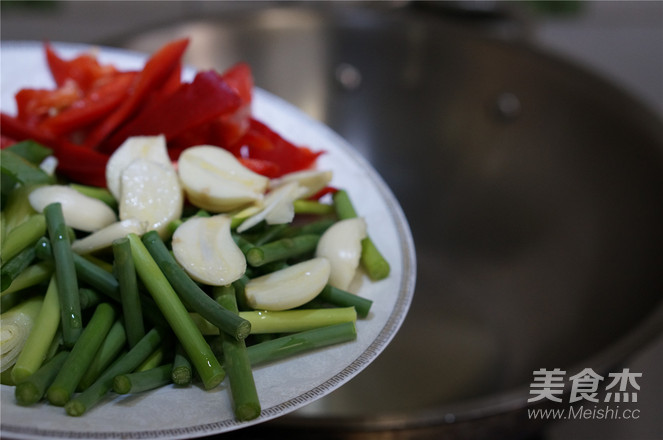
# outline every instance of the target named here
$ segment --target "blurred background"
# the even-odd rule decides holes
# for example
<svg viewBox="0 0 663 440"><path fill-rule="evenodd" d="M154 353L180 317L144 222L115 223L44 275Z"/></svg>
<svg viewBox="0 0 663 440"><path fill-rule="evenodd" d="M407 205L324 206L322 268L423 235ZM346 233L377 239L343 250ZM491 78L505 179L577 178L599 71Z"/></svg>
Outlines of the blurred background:
<svg viewBox="0 0 663 440"><path fill-rule="evenodd" d="M351 27L378 28L373 17L366 18L366 10L377 10L389 16L389 23L397 23L393 18L403 11L416 11L417 16L425 16L428 27L430 19L438 20L440 27L454 29L448 35L454 36L461 35L464 39L446 42L446 53L456 54L458 58L451 58L444 61L469 68L448 74L444 79L458 80L461 92L467 90L468 100L472 98L476 84L458 78L474 78L470 68L485 69L499 65L495 78L509 77L509 71L502 63L519 63L521 55L526 56L529 50L546 54L538 63L547 68L549 54L555 62L550 63L553 77L567 75L568 71L562 68L557 70L557 61L579 67L580 72L570 71L574 75L578 73L577 94L582 95L586 89L591 89L593 82L610 85L602 95L611 95L616 90L618 95L615 101L614 116L605 120L592 118L606 109L580 106L583 110L558 108L554 116L582 122L585 117L595 131L619 122L619 111L634 119L652 120L654 133L660 148L661 130L660 119L663 115L663 1L531 1L509 2L481 1L414 2L402 1L362 2L282 2L132 1L5 1L1 3L1 23L0 34L3 42L14 40L43 40L73 42L115 46L150 52L175 36L192 35L196 40L187 54L187 62L198 68L224 68L246 56L254 67L257 85L290 101L315 118L328 123L370 160L392 188L402 204L413 228L421 270L416 296L425 297L430 289L444 290L444 285L434 284L441 280L452 283L455 295L449 294L451 299L469 293L468 281L455 273L446 274L457 269L465 270L471 284L478 288L486 287L481 283L505 289L512 287L531 288L538 285L533 280L508 283L506 273L493 274L478 270L476 261L468 259L468 252L483 252L495 261L507 260L516 247L521 250L524 241L531 239L536 242L540 231L525 227L516 238L516 230L501 224L488 226L470 216L482 208L478 204L473 212L464 205L454 204L454 194L450 193L443 198L450 204L441 209L465 209L456 219L442 213L441 220L454 224L435 245L451 249L441 257L433 255L438 249L426 242L431 227L430 223L435 223L434 212L428 211L411 200L412 190L421 191L414 180L407 177L404 173L418 174L417 164L397 155L381 155L376 145L385 142L384 151L390 153L386 135L368 136L361 124L392 125L397 117L367 105L357 97L379 99L383 92L370 93L370 81L388 88L388 82L380 80L379 70L366 61L366 66L361 65L361 56L378 58L381 52L361 51L359 45L332 63L315 50L341 50L333 44L314 45L324 40L299 38L294 34L274 42L270 51L264 40L259 40L260 35L269 35L264 29L286 29L290 25L310 36L310 28L319 22L305 14L293 18L275 14L262 14L263 10L283 7L290 10L303 6L324 9L330 16L340 12L344 21L353 23ZM632 314L633 323L620 322L619 308L625 303L608 299L608 308L598 307L600 294L626 296L633 295L632 302L647 311L660 307L660 299L663 295L659 278L652 273L661 263L661 235L658 229L661 210L661 169L662 163L653 161L652 165L652 177L643 183L655 186L642 191L639 183L625 185L632 194L625 192L614 203L645 211L651 207L652 215L640 214L645 220L641 236L635 237L644 250L638 254L635 250L633 260L622 256L628 264L622 267L624 271L632 270L633 275L612 279L613 274L604 272L595 276L608 279L595 283L578 274L579 280L568 281L569 295L575 295L576 284L591 284L591 289L583 287L577 291L592 290L592 295L583 306L583 313L600 315L608 310L615 315L598 317L584 326L569 328L559 336L565 338L561 343L550 338L550 353L573 352L573 340L584 341L569 358L578 363L581 355L589 355L588 344L596 343L597 349L611 346L606 337L617 337L635 327L645 312ZM642 413L641 419L624 422L600 420L564 421L547 426L532 437L546 440L599 438L608 439L652 439L663 438L663 367L663 337L649 338L634 351L630 350L621 362L633 371L643 373L638 405ZM497 220L510 223L523 210L517 206L501 206L501 202L516 203L511 199L505 197L499 192L512 187L508 185L493 194L498 199L489 199L490 195L478 194L479 190L470 185L459 196L467 196L469 187L472 201L485 204ZM473 135L471 124L461 133L457 127L429 127L418 119L427 117L426 111L444 106L421 102L422 114L404 119L415 132L425 131L426 135L437 136L438 131L447 130L445 139ZM527 112L525 96L495 86L495 90L502 91L497 100L498 110L504 121L520 121L521 112ZM450 347L455 334L460 342L476 343L478 347L488 346L479 356L462 351L468 357L459 361L487 362L486 357L503 355L499 352L486 354L492 350L498 350L484 336L469 332L464 333L455 328L458 333L451 332L443 347ZM506 378L504 388L496 387L494 391L503 391L516 384L527 385L527 374L535 368L563 368L567 366L555 363L554 356L541 355L528 363L522 360L520 375ZM637 218L627 216L619 218L605 230L605 235L598 235L599 239L621 234L620 225L630 229L623 240L626 244L631 238L632 229L637 227ZM464 41L467 36L472 42L474 37L500 42L495 52L489 51L494 46L479 46L483 52L463 55L454 53L453 48L475 48ZM261 16L263 26L247 21L246 33L241 30L244 22L227 19L228 29L233 29L234 36L224 37L224 28L215 20L236 16L244 17L253 12ZM521 334L515 347L547 344L546 329L535 330L529 338L520 328L512 330ZM517 309L533 318L547 311L539 309L549 307L545 301L514 299L522 309ZM513 76L506 82L516 91L518 82L531 84L536 80L526 75L537 71L533 66ZM479 246L478 241L494 230L508 233L489 248ZM605 207L591 213L591 217L610 216L620 210L620 206L607 208L611 201L601 199L597 204ZM407 62L426 67L425 52L419 53L413 50L401 57ZM446 161L443 171L452 169L463 152L448 148L452 151L440 157ZM406 130L394 136L398 139L415 139L414 143L425 142L427 138L423 134L419 137ZM506 150L500 153L493 149L485 150L493 159L507 161L513 159ZM501 65L489 57L503 57L502 53L513 45L517 48L518 57L505 56ZM426 41L427 36L417 35L418 27L414 26L402 32L413 40ZM595 146L583 158L583 166L590 168L591 157L602 150ZM528 267L508 267L509 274L529 275ZM389 40L395 50L420 48L415 44L402 46L395 40ZM452 118L458 115L459 121L471 109L461 105L460 110L447 116ZM494 130L476 139L500 139L500 131ZM488 55L488 60L475 66L467 58ZM573 230L580 235L570 239L588 240L582 225ZM629 290L628 283L639 277L644 280L642 285ZM409 86L414 91L417 70L402 75L411 74ZM565 120L558 123L560 131L576 126ZM478 77L485 85L492 78L490 71ZM359 112L375 112L375 117L358 116L352 110ZM537 90L538 95L550 98L546 93L557 93L553 90ZM591 96L588 101L610 102L607 98ZM645 291L651 296L641 302L636 295ZM573 140L573 134L559 135L559 141ZM451 261L456 257L468 261L467 265L459 265ZM463 182L443 179L441 184L458 185ZM297 57L298 50L311 56L305 61ZM547 130L541 129L541 136L555 134L554 128ZM417 313L427 305L413 304L413 312ZM606 149L607 153L620 151L625 145ZM429 64L438 68L442 61L430 59ZM510 315L506 311L504 321L512 321L518 318ZM622 252L629 245L620 243L619 249L610 252ZM616 266L600 263L599 271ZM412 145L412 154L426 154L425 148L418 152ZM631 100L621 101L622 95L633 99L636 104L633 108ZM555 316L548 321L541 319L546 325L554 325ZM438 84L431 80L427 84L437 91ZM567 212L569 218L582 217L574 212ZM599 138L599 142L608 142L610 135ZM611 285L615 286L615 291L601 290ZM529 142L537 142L537 130ZM490 304L490 312L502 313ZM581 134L578 139L590 139L588 134ZM526 197L537 197L531 194L515 192ZM424 96L427 89L415 89ZM595 194L591 193L587 200L593 202ZM574 298L564 298L572 304L576 304ZM352 42L348 36L347 47L353 47ZM449 395L447 403L458 397ZM621 133L628 144L629 135ZM572 321L562 319L560 326ZM544 220L533 218L536 225ZM544 271L543 276L557 276ZM455 98L464 99L460 91ZM537 173L534 168L525 173ZM370 40L370 34L361 34ZM545 211L536 215L547 216ZM542 359L547 360L549 364L542 364ZM476 281L477 275L485 278ZM499 166L492 163L493 170ZM261 29L253 34L252 29ZM573 313L582 313L574 308ZM518 224L526 225L522 219ZM586 225L593 232L592 225ZM551 80L547 84L557 84ZM604 176L601 171L596 176Z"/></svg>
<svg viewBox="0 0 663 440"><path fill-rule="evenodd" d="M436 2L451 16L456 14L477 15L479 26L486 25L489 30L508 37L525 34L533 43L598 71L604 76L632 92L659 111L663 111L663 57L661 50L663 7L659 1L586 1L574 0L505 2L476 0ZM264 7L264 2L202 1L190 0L113 2L115 1L3 0L1 40L30 40L49 39L55 41L83 42L99 44L112 44L134 35L176 22L237 10L258 9ZM355 5L366 3L383 7L399 7L410 2L401 0L378 2L349 2ZM481 21L488 11L497 14L501 20L498 26ZM267 4L288 4L292 2L272 1ZM330 4L348 2L321 2Z"/></svg>

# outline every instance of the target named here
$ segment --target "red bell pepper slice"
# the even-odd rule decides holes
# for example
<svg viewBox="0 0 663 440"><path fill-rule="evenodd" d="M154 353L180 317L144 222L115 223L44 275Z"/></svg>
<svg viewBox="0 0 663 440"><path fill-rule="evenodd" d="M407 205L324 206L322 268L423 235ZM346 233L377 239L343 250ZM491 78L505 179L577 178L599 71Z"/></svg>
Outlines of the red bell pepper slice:
<svg viewBox="0 0 663 440"><path fill-rule="evenodd" d="M47 146L50 146L59 140L55 137L36 128L36 127L20 120L18 117L14 117L2 112L0 115L0 124L2 128L2 135L13 139L17 141L27 140L31 139Z"/></svg>
<svg viewBox="0 0 663 440"><path fill-rule="evenodd" d="M328 194L332 194L332 195L339 191L339 189L335 187L329 186L327 186L308 198L311 200L318 200Z"/></svg>
<svg viewBox="0 0 663 440"><path fill-rule="evenodd" d="M266 177L271 178L279 177L280 173L280 170L278 165L270 161L252 158L243 158L241 157L237 159L246 167L254 172L262 175Z"/></svg>
<svg viewBox="0 0 663 440"><path fill-rule="evenodd" d="M214 128L215 139L214 144L222 146L229 146L234 144L244 135L248 132L250 126L251 110L251 105L253 97L254 80L250 66L244 62L240 62L231 67L222 74L223 79L228 83L231 88L237 92L242 101L240 108L232 114L221 117L219 121Z"/></svg>
<svg viewBox="0 0 663 440"><path fill-rule="evenodd" d="M107 143L112 147L116 147L128 137L139 135L155 135L162 134L169 140L184 134L218 118L222 115L235 111L241 103L239 97L215 71L207 71L198 73L191 83L182 84L178 90L159 100L154 100L142 108L139 113L118 131Z"/></svg>
<svg viewBox="0 0 663 440"><path fill-rule="evenodd" d="M3 134L0 134L0 149L3 149L8 147L18 142L14 139Z"/></svg>
<svg viewBox="0 0 663 440"><path fill-rule="evenodd" d="M250 121L250 130L236 144L229 149L232 153L239 157L262 160L273 163L277 168L276 176L270 177L277 177L291 172L303 170L311 167L323 151L315 152L306 147L296 145L288 141L279 134L260 121L253 118Z"/></svg>
<svg viewBox="0 0 663 440"><path fill-rule="evenodd" d="M2 125L3 135L18 141L27 140L33 140L53 149L54 156L58 158L58 164L57 171L63 175L80 183L102 187L106 185L105 178L105 168L109 157L101 153L69 142L61 137L56 137L27 125L18 119L0 112L0 124Z"/></svg>
<svg viewBox="0 0 663 440"><path fill-rule="evenodd" d="M229 69L222 73L222 77L231 88L237 92L242 100L243 104L248 104L252 102L254 84L252 72L250 66L242 61L229 68Z"/></svg>
<svg viewBox="0 0 663 440"><path fill-rule="evenodd" d="M174 92L181 86L182 82L182 67L181 62L179 62L175 65L170 74L166 79L158 92L158 95L163 96L168 95Z"/></svg>
<svg viewBox="0 0 663 440"><path fill-rule="evenodd" d="M129 88L137 74L134 72L125 72L117 75L108 82L97 88L91 91L84 97L74 102L70 106L54 116L46 119L41 122L38 127L55 135L64 135L83 128L100 119L111 111L119 106L129 93Z"/></svg>
<svg viewBox="0 0 663 440"><path fill-rule="evenodd" d="M58 56L49 43L44 44L47 63L52 76L58 87L64 86L67 81L72 80L79 86L82 91L86 92L97 86L106 79L115 75L118 71L113 65L101 65L92 53L83 53L70 60L65 60Z"/></svg>
<svg viewBox="0 0 663 440"><path fill-rule="evenodd" d="M180 60L189 42L189 39L180 39L167 44L154 54L146 63L143 69L136 78L130 94L124 102L87 136L85 145L109 153L113 151L116 145L108 144L102 145L102 141L105 139L139 109L147 97L149 93L158 89L171 78L172 72L180 67Z"/></svg>
<svg viewBox="0 0 663 440"><path fill-rule="evenodd" d="M253 78L250 67L245 63L238 63L220 75L228 86L238 94L241 100L239 108L233 112L215 119L202 126L195 128L172 139L169 148L171 152L171 157L177 158L182 150L188 146L206 144L228 147L235 144L248 130L250 125L252 94L253 96Z"/></svg>
<svg viewBox="0 0 663 440"><path fill-rule="evenodd" d="M15 94L15 99L17 107L17 118L22 121L31 124L36 124L47 117L53 112L57 112L69 106L74 102L82 97L82 93L74 83L70 82L61 87L53 90L43 89L22 89Z"/></svg>

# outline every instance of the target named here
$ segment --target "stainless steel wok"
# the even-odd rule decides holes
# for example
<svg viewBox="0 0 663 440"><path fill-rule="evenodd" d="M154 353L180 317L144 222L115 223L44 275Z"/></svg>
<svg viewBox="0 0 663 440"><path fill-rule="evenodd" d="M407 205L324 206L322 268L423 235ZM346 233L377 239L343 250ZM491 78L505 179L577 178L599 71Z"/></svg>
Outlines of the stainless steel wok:
<svg viewBox="0 0 663 440"><path fill-rule="evenodd" d="M533 370L559 368L573 373L586 366L607 374L663 329L663 126L659 118L603 79L518 42L494 39L426 13L408 9L341 7L327 5L314 7L269 7L168 26L122 42L127 47L150 52L179 35L193 38L187 61L198 67L223 69L242 59L252 65L257 85L286 99L339 132L375 166L398 197L413 230L419 269L414 303L403 328L384 354L349 384L311 406L270 423L223 438L263 438L280 432L286 438L472 438L529 435L540 427L525 414Z"/></svg>

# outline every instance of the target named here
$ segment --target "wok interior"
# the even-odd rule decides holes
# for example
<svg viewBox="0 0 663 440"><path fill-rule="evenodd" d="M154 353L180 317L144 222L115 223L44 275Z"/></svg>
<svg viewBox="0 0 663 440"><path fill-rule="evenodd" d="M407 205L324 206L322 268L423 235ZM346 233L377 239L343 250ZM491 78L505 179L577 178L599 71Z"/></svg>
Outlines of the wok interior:
<svg viewBox="0 0 663 440"><path fill-rule="evenodd" d="M392 343L376 361L341 389L288 417L367 415L437 406L450 407L463 400L500 393L530 383L534 369L567 368L610 346L611 342L636 327L661 301L661 251L663 243L663 183L660 122L597 78L524 47L486 39L436 20L411 20L396 12L372 13L271 8L247 15L222 17L166 28L128 41L127 47L150 51L180 34L193 38L188 61L201 68L225 68L242 59L252 65L257 86L277 94L338 131L374 165L399 200L410 223L417 250L418 274L415 296L408 318Z"/></svg>

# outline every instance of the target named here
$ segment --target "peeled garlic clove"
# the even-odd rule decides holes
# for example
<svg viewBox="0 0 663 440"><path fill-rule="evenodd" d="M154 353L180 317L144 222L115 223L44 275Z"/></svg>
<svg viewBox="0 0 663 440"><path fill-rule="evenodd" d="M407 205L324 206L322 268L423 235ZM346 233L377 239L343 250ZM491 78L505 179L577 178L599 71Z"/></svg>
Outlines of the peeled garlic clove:
<svg viewBox="0 0 663 440"><path fill-rule="evenodd" d="M187 220L175 230L172 239L172 247L174 256L177 261L194 280L209 285L220 286L229 284L238 279L243 275L246 269L246 258L234 241L231 235L231 218L225 215L217 215L210 217L193 217Z"/></svg>
<svg viewBox="0 0 663 440"><path fill-rule="evenodd" d="M237 229L238 232L244 232L264 220L269 224L277 224L288 223L292 221L294 217L294 206L293 202L301 197L303 190L296 182L290 182L273 190L266 195L262 203L263 207L261 211L243 221Z"/></svg>
<svg viewBox="0 0 663 440"><path fill-rule="evenodd" d="M286 310L301 306L316 297L324 288L328 282L331 268L329 261L324 258L314 258L262 276L251 279L245 286L245 293L248 304L254 309L275 311Z"/></svg>
<svg viewBox="0 0 663 440"><path fill-rule="evenodd" d="M144 159L159 163L168 166L172 166L170 158L167 152L165 136L160 135L158 136L136 136L128 138L115 150L109 159L106 166L106 180L108 189L115 198L119 200L121 193L121 175L125 168L137 159Z"/></svg>
<svg viewBox="0 0 663 440"><path fill-rule="evenodd" d="M117 219L115 212L107 205L99 200L83 194L76 190L68 186L62 185L49 185L37 188L30 193L29 198L30 204L35 211L42 213L45 207L52 203L57 202L61 203L65 224L80 231L91 232L101 229L115 222Z"/></svg>
<svg viewBox="0 0 663 440"><path fill-rule="evenodd" d="M118 222L116 222L85 237L74 241L72 244L72 250L81 255L90 253L110 247L114 240L127 236L130 233L141 235L146 232L146 224L136 219L128 219Z"/></svg>
<svg viewBox="0 0 663 440"><path fill-rule="evenodd" d="M270 188L274 189L291 182L296 182L300 187L305 189L300 197L305 198L312 196L316 194L328 185L332 178L332 171L326 170L306 170L304 171L292 172L281 177L270 180Z"/></svg>
<svg viewBox="0 0 663 440"><path fill-rule="evenodd" d="M164 236L169 223L179 218L182 212L184 198L177 174L172 167L143 159L137 159L124 169L121 176L121 194L119 204L120 220L136 219L147 224L147 230L157 230L161 236Z"/></svg>
<svg viewBox="0 0 663 440"><path fill-rule="evenodd" d="M204 145L187 148L180 156L178 162L178 171L184 190L191 203L201 208L214 212L226 212L243 206L253 202L261 200L269 182L268 178L251 171L243 165L228 151L220 147Z"/></svg>
<svg viewBox="0 0 663 440"><path fill-rule="evenodd" d="M330 284L340 289L347 289L355 275L356 270L358 266L362 251L361 242L367 236L366 231L367 227L364 219L360 217L342 220L335 223L323 233L318 243L316 250L316 257L323 257L329 260L331 265Z"/></svg>

